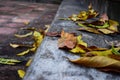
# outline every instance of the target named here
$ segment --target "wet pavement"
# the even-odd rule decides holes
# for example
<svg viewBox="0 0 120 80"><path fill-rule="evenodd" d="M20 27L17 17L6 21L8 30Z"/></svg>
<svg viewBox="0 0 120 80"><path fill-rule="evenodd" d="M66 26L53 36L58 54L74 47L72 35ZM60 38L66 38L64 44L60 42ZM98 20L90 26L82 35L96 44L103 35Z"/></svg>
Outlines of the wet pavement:
<svg viewBox="0 0 120 80"><path fill-rule="evenodd" d="M14 66L6 65L4 65L0 64L0 80L20 80L19 76L18 78L17 70L20 69L26 69L25 65L26 61L34 54L31 54L21 57L16 56L16 54L24 50L26 50L26 48L22 48L14 49L9 46L9 43L24 43L28 44L32 42L32 39L30 38L22 39L18 39L14 37L14 34L17 33L22 34L26 32L20 30L20 28L34 27L38 29L42 28L47 24L51 24L52 20L53 20L59 5L58 4L40 3L34 3L21 1L9 0L0 0L0 57L6 58L10 58L15 59L22 60L23 62ZM27 24L28 23L30 24Z"/></svg>

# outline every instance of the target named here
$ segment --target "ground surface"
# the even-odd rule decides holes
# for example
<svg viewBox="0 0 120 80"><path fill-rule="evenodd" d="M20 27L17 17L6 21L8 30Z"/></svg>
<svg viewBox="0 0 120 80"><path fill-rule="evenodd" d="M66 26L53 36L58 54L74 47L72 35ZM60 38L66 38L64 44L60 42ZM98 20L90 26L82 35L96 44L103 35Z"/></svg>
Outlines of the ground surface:
<svg viewBox="0 0 120 80"><path fill-rule="evenodd" d="M23 40L17 39L14 36L15 33L26 33L22 31L20 31L20 28L33 27L39 28L44 26L46 24L51 24L51 23L58 8L58 4L39 3L23 2L25 1L20 2L20 0L17 1L13 0L0 0L0 57L9 58L11 58L21 60L24 62L22 63L14 66L6 65L1 65L0 63L0 80L20 80L20 78L18 78L17 70L20 69L25 69L24 64L25 66L25 62L31 57L31 55L27 55L24 57L20 57L16 56L16 54L26 49L27 48L24 48L14 49L9 46L9 43L18 43L29 44L33 41L32 40L31 38L21 39ZM30 24L25 24L28 23Z"/></svg>

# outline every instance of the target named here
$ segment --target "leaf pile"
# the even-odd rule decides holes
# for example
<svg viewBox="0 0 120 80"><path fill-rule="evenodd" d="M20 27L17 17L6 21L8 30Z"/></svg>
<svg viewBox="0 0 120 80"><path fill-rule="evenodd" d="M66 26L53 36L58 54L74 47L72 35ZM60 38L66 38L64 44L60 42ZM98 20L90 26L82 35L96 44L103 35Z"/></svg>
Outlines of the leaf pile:
<svg viewBox="0 0 120 80"><path fill-rule="evenodd" d="M69 33L62 31L61 33L61 37L62 38L58 39L58 47L61 49L67 49L71 52L75 54L79 54L82 56L78 59L74 60L70 60L70 62L74 63L88 67L91 67L99 69L105 71L109 71L120 72L120 47L116 47L116 49L113 45L110 49L104 48L99 48L95 46L88 46L88 44L82 40L82 35L78 36L73 36L71 33ZM69 40L69 35L70 37L72 35L72 36ZM67 39L69 44L67 44L66 40L67 42ZM66 35L67 33L67 37ZM73 41L74 40L76 41Z"/></svg>
<svg viewBox="0 0 120 80"><path fill-rule="evenodd" d="M80 11L80 13L78 14L74 14L71 16L67 18L60 18L63 20L70 20L74 22L79 26L82 27L77 30L79 30L86 31L98 34L103 34L101 33L106 34L118 33L119 32L118 28L119 24L118 22L114 20L110 20L106 14L102 14L102 15L97 12L97 11L93 9L92 5L91 3L88 7L88 10L86 11ZM100 15L102 16L99 16Z"/></svg>
<svg viewBox="0 0 120 80"><path fill-rule="evenodd" d="M20 44L14 44L10 43L10 46L14 48L25 47L26 47L30 48L22 52L17 54L17 56L22 56L30 52L35 52L36 50L39 46L42 41L44 36L43 35L41 32L35 31L37 30L30 28L32 29L27 29L25 30L30 30L32 31L28 33L23 35L16 34L14 35L18 38L24 38L29 36L33 37L34 41L33 45L31 46Z"/></svg>

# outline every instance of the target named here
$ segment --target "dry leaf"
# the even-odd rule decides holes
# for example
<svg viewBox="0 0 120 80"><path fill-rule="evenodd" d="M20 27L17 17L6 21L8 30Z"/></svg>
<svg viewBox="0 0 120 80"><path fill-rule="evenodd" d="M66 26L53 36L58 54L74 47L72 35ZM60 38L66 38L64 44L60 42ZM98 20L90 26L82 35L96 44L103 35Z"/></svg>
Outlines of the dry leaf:
<svg viewBox="0 0 120 80"><path fill-rule="evenodd" d="M80 47L78 46L81 45L85 47L87 47L87 43L85 43L82 39L82 35L81 35L77 37L77 43L76 47L71 50L70 51L70 52L75 53L85 53L86 51Z"/></svg>
<svg viewBox="0 0 120 80"><path fill-rule="evenodd" d="M0 64L3 64L14 65L17 63L21 62L21 61L14 59L12 59L0 58Z"/></svg>
<svg viewBox="0 0 120 80"><path fill-rule="evenodd" d="M120 61L107 57L103 56L96 56L92 57L82 57L78 59L74 60L70 60L71 62L81 65L88 67L99 68L104 69L105 68L113 70L113 71L118 70L120 71Z"/></svg>
<svg viewBox="0 0 120 80"><path fill-rule="evenodd" d="M20 46L21 45L15 44L10 43L10 45L11 47L16 48Z"/></svg>
<svg viewBox="0 0 120 80"><path fill-rule="evenodd" d="M32 32L28 33L24 35L21 35L15 34L16 37L21 38L27 37L32 35L34 33Z"/></svg>
<svg viewBox="0 0 120 80"><path fill-rule="evenodd" d="M61 48L73 49L76 45L77 41L77 38L73 35L75 34L72 34L65 32L62 30L61 35L61 37L62 38L58 39L58 47Z"/></svg>
<svg viewBox="0 0 120 80"><path fill-rule="evenodd" d="M77 29L81 31L86 31L98 34L101 34L98 30L90 27L84 27Z"/></svg>
<svg viewBox="0 0 120 80"><path fill-rule="evenodd" d="M111 34L115 32L107 29L99 29L97 30L105 34Z"/></svg>
<svg viewBox="0 0 120 80"><path fill-rule="evenodd" d="M46 36L55 37L60 37L60 33L56 32L48 32L47 31Z"/></svg>
<svg viewBox="0 0 120 80"><path fill-rule="evenodd" d="M18 70L18 74L20 78L23 78L25 75L25 71L21 70Z"/></svg>
<svg viewBox="0 0 120 80"><path fill-rule="evenodd" d="M109 20L109 25L111 25L107 28L110 30L116 32L118 32L118 28L119 24L118 22L113 20Z"/></svg>
<svg viewBox="0 0 120 80"><path fill-rule="evenodd" d="M27 50L17 54L17 56L22 56L29 53L31 51L29 49Z"/></svg>
<svg viewBox="0 0 120 80"><path fill-rule="evenodd" d="M29 59L27 63L26 64L27 67L30 66L30 65L32 61L32 59Z"/></svg>

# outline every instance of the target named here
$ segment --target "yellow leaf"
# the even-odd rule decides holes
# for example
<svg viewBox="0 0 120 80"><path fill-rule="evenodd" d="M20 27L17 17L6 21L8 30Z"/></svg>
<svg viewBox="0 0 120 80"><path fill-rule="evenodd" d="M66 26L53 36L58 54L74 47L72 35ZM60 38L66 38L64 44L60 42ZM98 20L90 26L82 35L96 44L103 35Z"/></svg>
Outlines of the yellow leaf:
<svg viewBox="0 0 120 80"><path fill-rule="evenodd" d="M87 55L91 55L89 54L100 56L108 56L112 54L113 54L112 49L108 49L110 50L98 51L93 51L87 52L86 56ZM115 48L115 50L120 50L120 48Z"/></svg>
<svg viewBox="0 0 120 80"><path fill-rule="evenodd" d="M83 46L87 47L87 43L85 43L82 39L82 35L78 35L80 36L77 36L77 44L83 45Z"/></svg>
<svg viewBox="0 0 120 80"><path fill-rule="evenodd" d="M109 25L111 25L107 28L115 32L118 32L118 28L116 27L120 24L118 22L113 20L109 20Z"/></svg>
<svg viewBox="0 0 120 80"><path fill-rule="evenodd" d="M71 50L70 51L70 52L75 53L81 53L79 54L83 53L87 53L86 52L85 50L81 48L77 45L76 47Z"/></svg>
<svg viewBox="0 0 120 80"><path fill-rule="evenodd" d="M20 78L23 78L25 75L25 71L21 70L18 70L18 74Z"/></svg>
<svg viewBox="0 0 120 80"><path fill-rule="evenodd" d="M14 44L10 43L10 46L14 48L16 48L20 46L18 44Z"/></svg>
<svg viewBox="0 0 120 80"><path fill-rule="evenodd" d="M29 21L24 22L25 25L28 25L29 23Z"/></svg>
<svg viewBox="0 0 120 80"><path fill-rule="evenodd" d="M33 35L35 42L36 48L37 46L38 48L41 43L43 39L43 36L40 32L34 31Z"/></svg>
<svg viewBox="0 0 120 80"><path fill-rule="evenodd" d="M18 56L22 56L30 52L29 48L28 50L22 52L16 55Z"/></svg>
<svg viewBox="0 0 120 80"><path fill-rule="evenodd" d="M109 69L109 68L118 69L120 70L120 61L107 57L103 56L96 56L92 57L82 57L78 59L74 60L70 60L71 62L79 64L84 66L98 68L104 68L105 67Z"/></svg>
<svg viewBox="0 0 120 80"><path fill-rule="evenodd" d="M82 36L80 34L77 38L77 43L76 47L71 50L70 51L70 52L77 53L85 53L86 51L80 47L78 46L81 45L85 47L87 47L87 43L86 43L82 40Z"/></svg>
<svg viewBox="0 0 120 80"><path fill-rule="evenodd" d="M91 33L101 34L97 29L89 27L81 27L83 28L79 28L78 30L84 31L93 32Z"/></svg>
<svg viewBox="0 0 120 80"><path fill-rule="evenodd" d="M30 32L24 35L21 35L15 34L16 37L21 38L27 37L33 34L33 32Z"/></svg>
<svg viewBox="0 0 120 80"><path fill-rule="evenodd" d="M27 63L26 64L27 67L30 66L30 65L32 61L32 59L29 59Z"/></svg>
<svg viewBox="0 0 120 80"><path fill-rule="evenodd" d="M105 34L110 34L115 32L107 29L99 29L97 30Z"/></svg>
<svg viewBox="0 0 120 80"><path fill-rule="evenodd" d="M44 26L48 29L45 30L45 33L47 33L51 26L50 25L46 25Z"/></svg>

